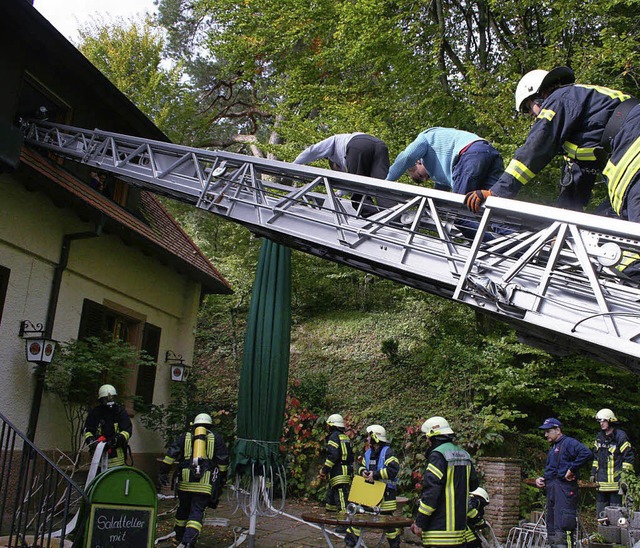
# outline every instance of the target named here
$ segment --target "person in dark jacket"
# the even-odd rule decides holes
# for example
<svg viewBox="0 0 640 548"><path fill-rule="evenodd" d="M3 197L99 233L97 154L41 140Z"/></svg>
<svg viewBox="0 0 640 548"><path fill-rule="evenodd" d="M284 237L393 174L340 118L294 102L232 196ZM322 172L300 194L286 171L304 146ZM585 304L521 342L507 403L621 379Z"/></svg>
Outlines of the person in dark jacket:
<svg viewBox="0 0 640 548"><path fill-rule="evenodd" d="M386 430L383 426L377 424L366 427L368 448L365 452L363 460L357 471L358 475L364 477L366 481L383 481L386 485L383 500L380 506L380 513L391 515L397 510L396 495L396 478L399 472L400 464L392 449L389 445ZM400 542L401 528L385 531L390 548L399 548ZM359 528L351 526L348 530L345 540L347 546L355 546L361 533Z"/></svg>
<svg viewBox="0 0 640 548"><path fill-rule="evenodd" d="M486 522L484 518L484 511L490 500L487 492L483 487L479 487L470 493L469 496L467 518L467 523L466 548L481 548L482 544L481 538L478 535L485 526Z"/></svg>
<svg viewBox="0 0 640 548"><path fill-rule="evenodd" d="M489 189L470 192L465 196L465 205L476 214L488 196L512 197L552 160L557 154L563 154L567 160L561 192L556 205L563 208L582 211L589 201L596 178L601 173L607 181L610 207L603 209L624 220L640 223L640 113L640 106L636 99L625 93L602 86L575 84L575 75L569 67L557 67L550 71L532 70L519 81L515 94L517 110L535 116L535 121L524 144L517 149L503 176ZM640 279L640 255L630 252L624 254L617 269L633 279Z"/></svg>
<svg viewBox="0 0 640 548"><path fill-rule="evenodd" d="M603 172L608 179L611 204L619 216L640 222L640 209L636 209L636 204L627 203L628 199L635 200L632 195L627 194L640 178L640 167L637 163L640 152L640 109L635 98L622 92L601 86L575 84L575 75L569 67L557 67L550 71L537 69L529 72L519 81L515 94L517 110L535 116L535 121L524 144L515 152L514 157L497 183L481 196L468 196L468 203L475 212L487 196L512 197L558 154L563 154L569 159L558 203L560 207L581 210L587 205L597 175ZM628 214L624 216L625 205L632 207ZM626 167L632 169L625 174L619 173Z"/></svg>
<svg viewBox="0 0 640 548"><path fill-rule="evenodd" d="M84 437L85 443L91 450L99 440L105 442L108 455L108 468L125 465L126 452L129 440L132 434L132 423L126 409L115 401L117 394L116 388L108 383L100 387L98 391L99 405L92 409L87 416L84 427Z"/></svg>
<svg viewBox="0 0 640 548"><path fill-rule="evenodd" d="M627 434L617 426L618 420L611 409L605 408L598 411L596 415L600 428L594 443L593 456L594 457L591 474L591 480L598 483L597 497L596 501L598 518L607 506L622 506L622 495L619 494L621 473L626 470L633 473L635 455Z"/></svg>
<svg viewBox="0 0 640 548"><path fill-rule="evenodd" d="M353 472L353 452L350 438L345 433L345 422L341 414L332 414L327 419L326 424L329 429L329 433L326 438L326 450L325 461L319 473L319 481L329 481L326 497L326 510L346 512L347 498Z"/></svg>
<svg viewBox="0 0 640 548"><path fill-rule="evenodd" d="M410 530L415 534L421 537L423 546L432 546L463 547L466 542L466 531L469 491L478 488L478 477L470 456L466 451L453 443L454 433L449 424L443 417L435 416L424 422L421 428L427 440L427 466L423 476L421 498L416 519Z"/></svg>
<svg viewBox="0 0 640 548"><path fill-rule="evenodd" d="M225 483L229 462L228 450L221 435L211 430L213 422L211 416L206 413L200 413L195 418L191 429L183 433L180 437L168 450L161 465L158 482L162 487L169 484L168 472L172 464L178 463L178 480L177 489L179 504L175 518L174 529L180 548L194 548L201 530L206 506L216 508L220 492Z"/></svg>
<svg viewBox="0 0 640 548"><path fill-rule="evenodd" d="M571 548L573 544L573 538L577 523L578 481L578 469L592 458L592 452L583 444L577 440L565 435L562 431L562 423L556 418L547 418L539 428L544 430L545 437L551 446L548 452L544 476L536 478L536 485L540 488L545 488L547 497L546 518L547 535L548 543L552 548Z"/></svg>

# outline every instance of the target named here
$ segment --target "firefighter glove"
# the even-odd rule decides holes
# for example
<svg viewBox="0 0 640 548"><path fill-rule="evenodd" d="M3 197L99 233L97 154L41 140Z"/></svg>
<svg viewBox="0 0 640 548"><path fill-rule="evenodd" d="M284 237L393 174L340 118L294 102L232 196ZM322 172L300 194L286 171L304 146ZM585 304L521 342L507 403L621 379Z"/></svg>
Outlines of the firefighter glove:
<svg viewBox="0 0 640 548"><path fill-rule="evenodd" d="M480 208L489 196L493 196L493 192L490 190L476 190L466 194L464 201L465 206L471 211L475 213L479 212Z"/></svg>
<svg viewBox="0 0 640 548"><path fill-rule="evenodd" d="M327 476L326 472L323 470L321 470L318 476L321 481L322 481L326 480Z"/></svg>

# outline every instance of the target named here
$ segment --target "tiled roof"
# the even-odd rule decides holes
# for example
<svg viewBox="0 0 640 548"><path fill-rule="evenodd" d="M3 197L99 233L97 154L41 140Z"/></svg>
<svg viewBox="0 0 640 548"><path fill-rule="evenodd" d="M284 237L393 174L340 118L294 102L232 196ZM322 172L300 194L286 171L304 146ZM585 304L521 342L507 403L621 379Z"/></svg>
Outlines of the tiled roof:
<svg viewBox="0 0 640 548"><path fill-rule="evenodd" d="M232 293L229 284L151 192L141 191L141 210L148 224L147 224L127 210L78 179L34 150L24 147L21 154L22 163L39 172L58 187L70 193L85 205L107 217L134 239L141 240L143 247L149 247L164 259L172 259L177 268L185 270L189 276L202 283L204 291L208 293Z"/></svg>

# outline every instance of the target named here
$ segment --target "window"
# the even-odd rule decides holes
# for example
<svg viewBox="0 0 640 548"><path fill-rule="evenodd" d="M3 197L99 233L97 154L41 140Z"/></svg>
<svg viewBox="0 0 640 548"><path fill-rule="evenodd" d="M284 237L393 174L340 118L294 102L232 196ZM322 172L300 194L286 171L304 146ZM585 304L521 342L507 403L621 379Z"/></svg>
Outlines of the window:
<svg viewBox="0 0 640 548"><path fill-rule="evenodd" d="M145 350L157 363L160 344L161 328L145 322L141 316L132 311L124 309L112 303L112 306L106 306L85 298L79 329L78 338L97 337L109 336L115 339L126 341L138 348ZM129 388L128 392L140 397L145 404L152 404L156 372L156 366L141 366L138 371L133 371L128 384Z"/></svg>
<svg viewBox="0 0 640 548"><path fill-rule="evenodd" d="M0 323L2 322L2 318L9 279L10 269L0 266Z"/></svg>

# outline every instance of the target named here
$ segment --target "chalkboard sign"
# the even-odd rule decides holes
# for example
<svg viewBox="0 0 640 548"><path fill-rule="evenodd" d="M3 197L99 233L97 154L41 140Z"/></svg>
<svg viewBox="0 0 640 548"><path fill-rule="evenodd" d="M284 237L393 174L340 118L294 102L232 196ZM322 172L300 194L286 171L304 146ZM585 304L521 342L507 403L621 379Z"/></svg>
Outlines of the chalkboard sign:
<svg viewBox="0 0 640 548"><path fill-rule="evenodd" d="M89 525L89 533L87 539L86 548L141 548L145 547L152 548L154 544L154 532L150 529L155 526L155 511L154 507L96 504L92 504Z"/></svg>

